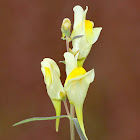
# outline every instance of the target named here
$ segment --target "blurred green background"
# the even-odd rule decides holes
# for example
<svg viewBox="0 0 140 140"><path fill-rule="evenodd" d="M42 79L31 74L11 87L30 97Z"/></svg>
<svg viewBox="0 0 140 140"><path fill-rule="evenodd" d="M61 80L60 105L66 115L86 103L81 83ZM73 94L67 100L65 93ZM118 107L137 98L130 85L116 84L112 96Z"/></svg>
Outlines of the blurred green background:
<svg viewBox="0 0 140 140"><path fill-rule="evenodd" d="M61 79L64 84L65 77L65 69L64 64L60 64L59 61L64 59L63 54L66 50L65 43L61 38L61 31L60 29L62 21L65 17L69 17L73 23L73 13L72 8L79 3L85 10L85 5L90 6L87 15L87 19L94 21L96 27L103 27L99 40L94 44L88 58L85 62L84 66L87 71L94 68L96 73L95 81L90 86L84 106L84 123L89 140L136 140L140 139L140 98L139 91L140 65L139 61L140 51L140 0L68 0L61 0L57 1L49 0L0 0L0 56L0 107L0 140L69 140L69 121L66 119L61 119L59 133L55 133L55 121L46 121L34 122L15 127L11 125L26 118L41 116L43 117L56 115L52 104L47 94L40 67L40 63L44 57L48 57L53 58L57 63L61 70ZM62 105L62 114L66 114L64 108ZM80 140L77 134L76 135L76 140Z"/></svg>

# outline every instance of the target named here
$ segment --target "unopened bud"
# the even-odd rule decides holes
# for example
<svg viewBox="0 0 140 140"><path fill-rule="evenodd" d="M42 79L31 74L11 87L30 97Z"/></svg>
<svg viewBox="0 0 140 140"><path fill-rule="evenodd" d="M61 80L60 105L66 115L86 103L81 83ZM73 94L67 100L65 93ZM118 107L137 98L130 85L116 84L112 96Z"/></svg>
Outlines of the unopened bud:
<svg viewBox="0 0 140 140"><path fill-rule="evenodd" d="M64 34L66 36L70 36L71 22L69 18L65 18L62 23L61 30L63 35Z"/></svg>
<svg viewBox="0 0 140 140"><path fill-rule="evenodd" d="M71 28L71 22L69 18L65 18L62 23L62 28L65 30L70 30Z"/></svg>

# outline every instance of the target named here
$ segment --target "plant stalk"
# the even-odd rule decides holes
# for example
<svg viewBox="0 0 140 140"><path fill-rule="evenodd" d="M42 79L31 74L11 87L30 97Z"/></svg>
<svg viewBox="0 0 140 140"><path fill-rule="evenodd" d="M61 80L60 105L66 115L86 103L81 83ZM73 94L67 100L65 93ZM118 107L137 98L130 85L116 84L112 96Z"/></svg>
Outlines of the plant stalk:
<svg viewBox="0 0 140 140"><path fill-rule="evenodd" d="M71 117L70 122L70 134L71 140L75 140L75 135L74 124L73 120L75 113L74 107L71 103L70 106L70 119ZM69 37L66 37L66 47L68 53L69 51L69 40L68 42ZM66 109L66 111L67 111L67 110Z"/></svg>
<svg viewBox="0 0 140 140"><path fill-rule="evenodd" d="M70 106L70 112L71 116L70 123L70 128L71 140L75 140L75 135L74 124L73 120L75 113L74 107L71 103Z"/></svg>
<svg viewBox="0 0 140 140"><path fill-rule="evenodd" d="M63 101L67 115L70 116L69 110L67 104L66 100Z"/></svg>
<svg viewBox="0 0 140 140"><path fill-rule="evenodd" d="M66 47L68 53L69 51L69 44L68 37L66 37Z"/></svg>

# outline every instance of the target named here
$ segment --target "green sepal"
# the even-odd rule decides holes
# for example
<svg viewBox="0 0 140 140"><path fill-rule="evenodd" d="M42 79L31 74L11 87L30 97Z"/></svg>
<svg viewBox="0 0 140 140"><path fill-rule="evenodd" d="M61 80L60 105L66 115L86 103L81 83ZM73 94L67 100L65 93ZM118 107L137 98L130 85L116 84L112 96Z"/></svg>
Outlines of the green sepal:
<svg viewBox="0 0 140 140"><path fill-rule="evenodd" d="M83 58L77 60L77 63L78 67L83 67L84 62L86 58L87 57L83 57Z"/></svg>
<svg viewBox="0 0 140 140"><path fill-rule="evenodd" d="M19 125L30 122L35 121L48 120L52 120L60 118L68 118L70 117L66 115L62 115L60 116L46 117L35 117L23 120L17 123L16 123L13 125L11 126L15 126Z"/></svg>
<svg viewBox="0 0 140 140"><path fill-rule="evenodd" d="M66 37L70 37L71 31L69 30L65 30L62 28L61 27L62 37L63 39L66 35Z"/></svg>
<svg viewBox="0 0 140 140"><path fill-rule="evenodd" d="M73 54L73 52L71 48L69 48L69 52Z"/></svg>
<svg viewBox="0 0 140 140"><path fill-rule="evenodd" d="M62 31L62 38L65 38L65 35Z"/></svg>

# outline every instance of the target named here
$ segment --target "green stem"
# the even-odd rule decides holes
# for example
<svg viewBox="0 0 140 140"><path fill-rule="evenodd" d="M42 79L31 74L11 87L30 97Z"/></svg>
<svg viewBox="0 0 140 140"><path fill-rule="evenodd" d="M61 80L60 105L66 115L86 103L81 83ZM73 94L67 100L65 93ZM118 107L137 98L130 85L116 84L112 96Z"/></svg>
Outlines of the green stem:
<svg viewBox="0 0 140 140"><path fill-rule="evenodd" d="M74 107L71 103L70 106L70 112L71 116L70 123L70 128L71 140L75 140L75 136L74 123L72 119L73 117L74 119L75 112Z"/></svg>
<svg viewBox="0 0 140 140"><path fill-rule="evenodd" d="M68 53L69 51L69 44L68 37L66 37L66 47Z"/></svg>
<svg viewBox="0 0 140 140"><path fill-rule="evenodd" d="M69 117L70 115L69 110L67 104L66 99L63 101L66 112Z"/></svg>
<svg viewBox="0 0 140 140"><path fill-rule="evenodd" d="M72 104L70 104L70 136L71 136L71 140L75 140L75 130L74 130L74 122L73 121L72 118L74 118L74 115L75 115L75 110L74 110L74 106ZM66 48L68 53L69 52L69 41L68 41L69 37L66 37ZM68 112L66 108L66 111ZM64 102L64 104L66 103ZM69 114L69 113L66 113ZM67 107L66 107L67 108Z"/></svg>

